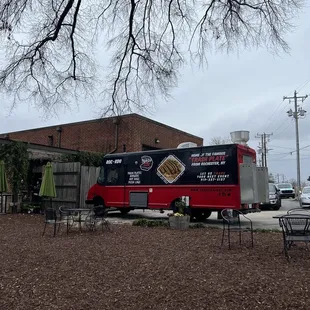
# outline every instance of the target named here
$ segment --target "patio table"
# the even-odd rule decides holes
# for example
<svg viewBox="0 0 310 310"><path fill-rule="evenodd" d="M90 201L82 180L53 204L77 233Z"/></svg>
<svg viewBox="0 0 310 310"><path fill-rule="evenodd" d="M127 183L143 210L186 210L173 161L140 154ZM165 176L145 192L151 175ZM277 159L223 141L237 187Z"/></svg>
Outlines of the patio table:
<svg viewBox="0 0 310 310"><path fill-rule="evenodd" d="M65 210L67 211L77 213L78 213L78 220L79 226L79 230L82 231L82 227L81 223L83 222L82 217L82 213L86 213L87 215L94 210L91 208L71 208L69 209L69 208ZM69 218L68 219L69 221Z"/></svg>

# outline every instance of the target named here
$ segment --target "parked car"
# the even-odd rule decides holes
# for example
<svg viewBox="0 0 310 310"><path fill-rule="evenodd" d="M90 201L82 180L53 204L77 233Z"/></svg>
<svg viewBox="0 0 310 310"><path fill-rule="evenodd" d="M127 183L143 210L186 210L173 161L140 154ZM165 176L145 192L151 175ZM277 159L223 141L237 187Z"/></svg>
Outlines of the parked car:
<svg viewBox="0 0 310 310"><path fill-rule="evenodd" d="M279 189L279 191L281 199L284 198L295 198L295 191L292 185L293 184L287 183L280 183L275 186Z"/></svg>
<svg viewBox="0 0 310 310"><path fill-rule="evenodd" d="M261 204L261 209L268 209L275 210L279 210L281 206L281 201L280 192L275 185L276 184L270 183L269 184L269 202L267 203Z"/></svg>
<svg viewBox="0 0 310 310"><path fill-rule="evenodd" d="M301 207L310 207L310 186L307 186L303 188L300 198L300 203Z"/></svg>

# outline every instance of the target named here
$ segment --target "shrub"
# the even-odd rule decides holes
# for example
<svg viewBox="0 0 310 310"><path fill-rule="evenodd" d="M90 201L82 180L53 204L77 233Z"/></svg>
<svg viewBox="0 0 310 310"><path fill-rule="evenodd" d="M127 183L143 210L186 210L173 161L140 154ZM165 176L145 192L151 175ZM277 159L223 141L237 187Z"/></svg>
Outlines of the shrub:
<svg viewBox="0 0 310 310"><path fill-rule="evenodd" d="M156 220L142 219L138 219L133 222L133 226L148 227L167 227L169 226L168 221L164 220Z"/></svg>

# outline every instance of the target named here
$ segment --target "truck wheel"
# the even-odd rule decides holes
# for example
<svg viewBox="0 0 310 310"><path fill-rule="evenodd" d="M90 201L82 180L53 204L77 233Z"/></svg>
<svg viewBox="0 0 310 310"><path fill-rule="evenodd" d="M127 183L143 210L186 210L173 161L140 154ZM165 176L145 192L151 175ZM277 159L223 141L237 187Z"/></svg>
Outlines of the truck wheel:
<svg viewBox="0 0 310 310"><path fill-rule="evenodd" d="M118 210L121 212L121 215L125 215L129 213L131 210L130 208L122 208Z"/></svg>
<svg viewBox="0 0 310 310"><path fill-rule="evenodd" d="M95 207L100 206L106 207L105 206L104 202L101 198L97 198L95 199L94 200L94 205Z"/></svg>
<svg viewBox="0 0 310 310"><path fill-rule="evenodd" d="M203 221L210 217L212 212L209 210L203 210L201 211L193 211L193 217L195 217L197 221Z"/></svg>

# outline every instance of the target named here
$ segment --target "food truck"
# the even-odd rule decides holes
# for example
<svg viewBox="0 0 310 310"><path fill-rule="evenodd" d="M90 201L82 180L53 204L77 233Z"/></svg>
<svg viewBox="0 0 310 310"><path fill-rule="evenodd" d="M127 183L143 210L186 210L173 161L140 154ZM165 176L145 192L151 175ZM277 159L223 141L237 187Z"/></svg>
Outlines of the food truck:
<svg viewBox="0 0 310 310"><path fill-rule="evenodd" d="M104 157L97 182L89 190L86 202L88 204L101 205L107 208L117 208L123 215L134 209L175 210L175 203L183 196L189 197L189 205L192 216L199 220L203 220L207 218L215 211L220 213L222 209L229 208L239 210L245 213L259 211L259 205L268 200L268 172L266 167L256 167L256 151L244 144L233 143L224 145L201 146L128 153L109 154Z"/></svg>

